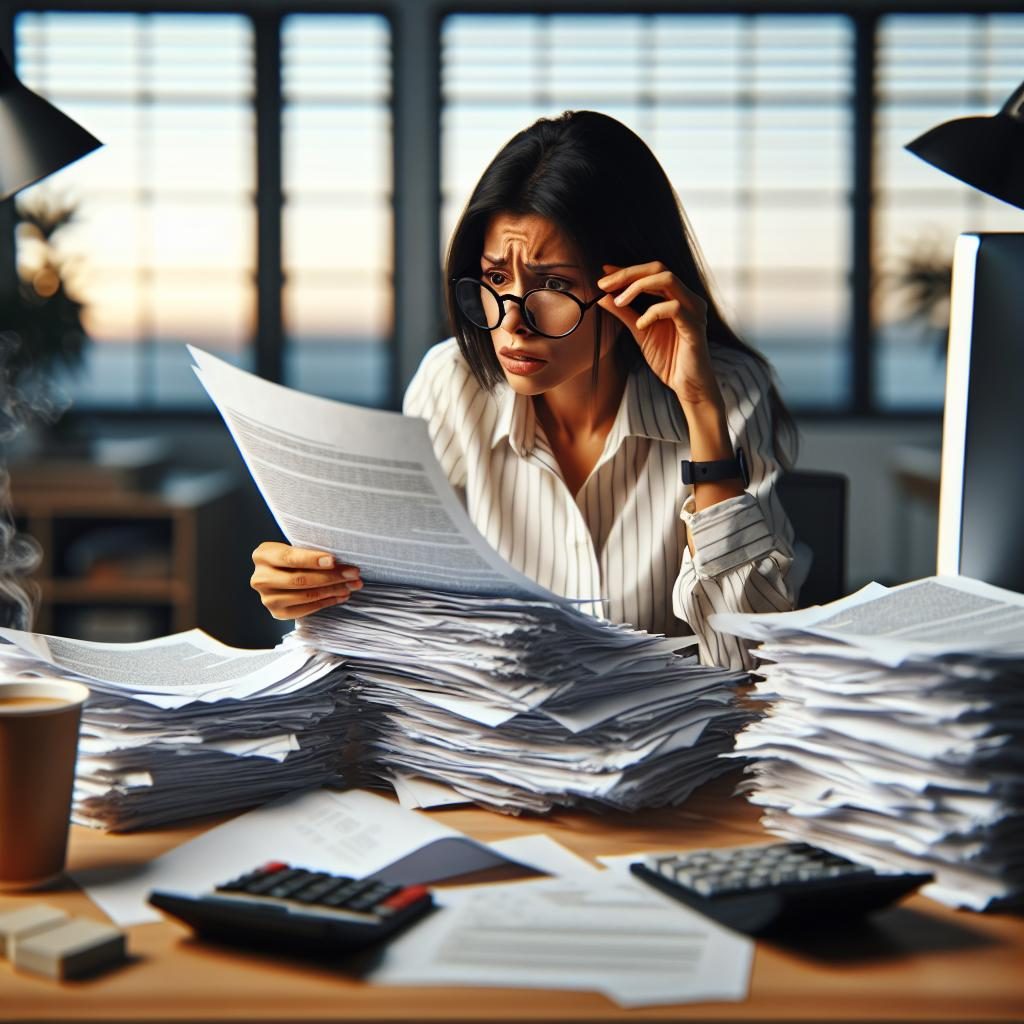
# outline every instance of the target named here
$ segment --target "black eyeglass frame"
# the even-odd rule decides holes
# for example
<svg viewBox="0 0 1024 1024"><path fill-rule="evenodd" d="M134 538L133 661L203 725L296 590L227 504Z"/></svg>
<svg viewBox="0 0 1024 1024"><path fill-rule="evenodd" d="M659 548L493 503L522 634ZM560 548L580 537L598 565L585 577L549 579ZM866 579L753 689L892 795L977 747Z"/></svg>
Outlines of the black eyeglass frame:
<svg viewBox="0 0 1024 1024"><path fill-rule="evenodd" d="M505 301L509 300L518 304L524 319L534 332L543 337L555 340L567 337L579 328L586 312L604 297L600 295L589 301L581 300L570 292L546 288L533 288L520 297L510 293L500 294L490 285L481 279L469 276L449 279L453 288L457 310L474 326L484 330L493 330L500 326L506 315ZM526 301L532 294L543 291L549 291L571 298L580 308L579 318L575 325L567 331L557 335L549 334L539 329L526 307ZM458 302L458 285L464 281L488 290L496 299L500 312L499 320L493 327L477 324L473 321Z"/></svg>

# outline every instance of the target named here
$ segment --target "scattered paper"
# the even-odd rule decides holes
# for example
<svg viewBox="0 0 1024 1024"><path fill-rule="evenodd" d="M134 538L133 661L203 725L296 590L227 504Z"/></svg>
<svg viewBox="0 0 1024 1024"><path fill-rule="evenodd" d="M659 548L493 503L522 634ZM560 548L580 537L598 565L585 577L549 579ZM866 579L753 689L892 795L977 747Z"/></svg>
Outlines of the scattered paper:
<svg viewBox="0 0 1024 1024"><path fill-rule="evenodd" d="M438 893L443 909L385 947L382 964L369 975L373 982L408 985L464 985L600 991L625 1008L715 1000L739 1001L746 997L754 947L751 939L728 930L650 888L607 872L587 876L472 887Z"/></svg>
<svg viewBox="0 0 1024 1024"><path fill-rule="evenodd" d="M591 875L602 870L546 834L538 833L493 841L488 844L491 848L521 864L528 866L551 876L568 878Z"/></svg>
<svg viewBox="0 0 1024 1024"><path fill-rule="evenodd" d="M433 781L402 773L393 773L389 776L401 806L408 810L423 809L464 804L471 802L467 798L452 788Z"/></svg>
<svg viewBox="0 0 1024 1024"><path fill-rule="evenodd" d="M290 796L233 819L144 864L73 872L72 877L113 921L121 926L160 920L162 916L145 902L149 892L154 889L200 894L267 861L278 860L297 866L355 877L373 876L398 884L425 883L517 861L427 816L404 810L391 801L363 790L336 792L320 789Z"/></svg>

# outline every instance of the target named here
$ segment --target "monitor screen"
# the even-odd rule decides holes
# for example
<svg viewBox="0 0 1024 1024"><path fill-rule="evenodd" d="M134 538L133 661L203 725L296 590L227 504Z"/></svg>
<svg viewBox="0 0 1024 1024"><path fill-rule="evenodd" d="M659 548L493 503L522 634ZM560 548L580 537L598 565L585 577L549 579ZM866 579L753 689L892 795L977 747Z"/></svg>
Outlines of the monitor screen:
<svg viewBox="0 0 1024 1024"><path fill-rule="evenodd" d="M957 240L954 256L941 472L937 572L965 576L1024 593L1024 234L963 234Z"/></svg>

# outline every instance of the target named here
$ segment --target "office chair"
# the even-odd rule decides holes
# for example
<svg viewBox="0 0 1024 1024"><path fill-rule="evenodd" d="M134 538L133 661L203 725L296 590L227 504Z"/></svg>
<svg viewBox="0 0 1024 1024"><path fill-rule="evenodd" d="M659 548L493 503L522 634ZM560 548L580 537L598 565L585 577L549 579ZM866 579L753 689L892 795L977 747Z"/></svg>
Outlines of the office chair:
<svg viewBox="0 0 1024 1024"><path fill-rule="evenodd" d="M798 608L827 603L845 595L847 480L843 474L824 471L792 471L782 476L777 486L777 493L794 528L796 540L810 549L813 560L799 595Z"/></svg>

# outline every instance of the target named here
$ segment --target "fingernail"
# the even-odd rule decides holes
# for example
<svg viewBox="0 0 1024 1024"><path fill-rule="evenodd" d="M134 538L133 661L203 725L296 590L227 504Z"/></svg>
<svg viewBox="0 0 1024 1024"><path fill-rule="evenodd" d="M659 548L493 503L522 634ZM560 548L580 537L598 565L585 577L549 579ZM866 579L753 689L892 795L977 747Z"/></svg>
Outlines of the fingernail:
<svg viewBox="0 0 1024 1024"><path fill-rule="evenodd" d="M360 578L352 581L349 585L349 590L355 589L359 589L363 587L363 582Z"/></svg>
<svg viewBox="0 0 1024 1024"><path fill-rule="evenodd" d="M615 297L613 301L618 306L622 306L625 302L626 297L624 293Z"/></svg>
<svg viewBox="0 0 1024 1024"><path fill-rule="evenodd" d="M345 569L342 574L343 579L350 580L355 580L359 578L359 573L358 569Z"/></svg>
<svg viewBox="0 0 1024 1024"><path fill-rule="evenodd" d="M608 280L607 276L597 280L597 286L604 289Z"/></svg>
<svg viewBox="0 0 1024 1024"><path fill-rule="evenodd" d="M318 561L319 566L323 568L329 568L333 567L334 563L333 557L324 555L320 557Z"/></svg>

